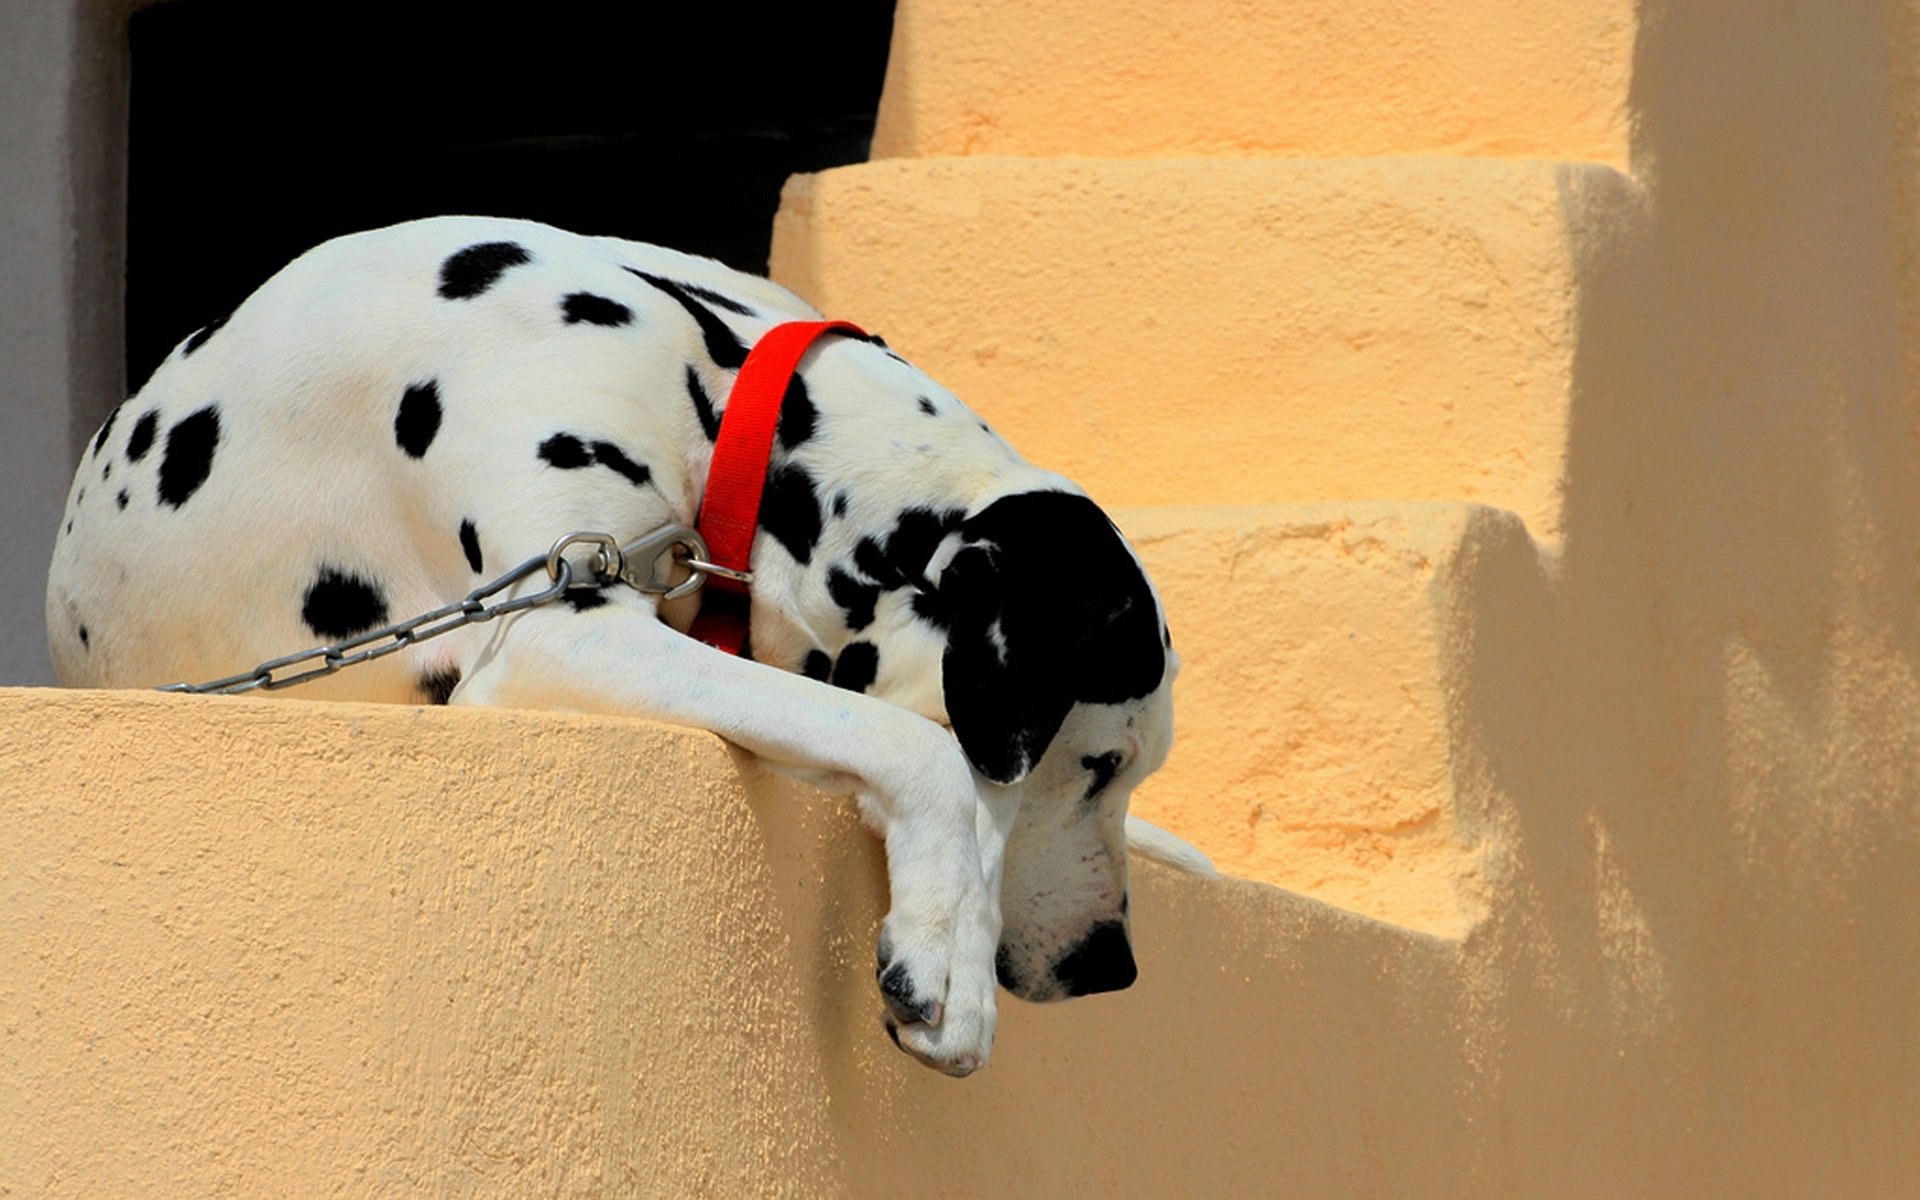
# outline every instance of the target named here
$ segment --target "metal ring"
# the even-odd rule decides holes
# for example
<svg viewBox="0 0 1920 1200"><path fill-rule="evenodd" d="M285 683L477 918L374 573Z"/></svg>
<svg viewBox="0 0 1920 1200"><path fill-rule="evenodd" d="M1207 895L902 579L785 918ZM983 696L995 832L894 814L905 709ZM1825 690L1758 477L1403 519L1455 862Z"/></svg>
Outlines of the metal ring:
<svg viewBox="0 0 1920 1200"><path fill-rule="evenodd" d="M594 563L595 577L604 583L619 577L624 570L624 557L617 540L607 533L588 531L574 531L553 542L546 559L546 569L551 580L557 584L560 580L560 567L562 552L573 544L591 544L597 547Z"/></svg>

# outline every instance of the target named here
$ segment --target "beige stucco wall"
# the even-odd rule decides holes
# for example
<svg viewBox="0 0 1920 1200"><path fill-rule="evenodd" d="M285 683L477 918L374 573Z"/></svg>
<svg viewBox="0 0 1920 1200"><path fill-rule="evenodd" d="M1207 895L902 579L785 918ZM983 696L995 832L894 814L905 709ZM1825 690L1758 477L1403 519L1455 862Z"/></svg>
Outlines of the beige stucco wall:
<svg viewBox="0 0 1920 1200"><path fill-rule="evenodd" d="M1010 1001L991 1068L958 1084L912 1065L880 1036L868 967L882 875L847 806L766 776L706 735L582 717L25 691L0 692L0 960L0 1150L0 1191L105 1194L313 1191L1519 1196L1909 1196L1920 1159L1920 273L1916 27L1912 4L1759 6L1732 0L1460 10L1482 52L1407 5L1292 6L1317 26L1234 9L1167 30L1153 5L1094 22L1091 5L1005 6L1016 18L954 0L905 0L878 163L792 183L776 232L775 273L892 340L1046 461L1066 464L1112 505L1162 583L1182 656L1176 755L1139 801L1247 879L1206 882L1141 867L1135 906L1143 979L1132 991L1039 1010ZM1330 99L1292 121L1282 63Z"/></svg>
<svg viewBox="0 0 1920 1200"><path fill-rule="evenodd" d="M1267 885L1138 871L1134 921L1144 975L1128 992L1042 1008L1007 1000L993 1064L966 1082L939 1077L895 1052L882 1035L868 964L884 886L879 853L846 804L765 774L711 736L630 721L524 713L18 690L0 692L0 798L14 868L0 878L1 1187L20 1195L482 1194L487 1195L1900 1195L1911 1182L1914 1104L1912 834L1895 816L1809 835L1788 812L1755 813L1733 853L1716 844L1717 822L1624 803L1608 814L1528 807L1504 845L1500 910L1466 937L1440 938L1366 919ZM1669 855L1705 878L1648 876Z"/></svg>
<svg viewBox="0 0 1920 1200"><path fill-rule="evenodd" d="M893 49L874 147L875 157L989 155L1122 157L1429 154L1580 159L1617 163L1626 157L1630 115L1626 97L1635 32L1635 6L1627 0L1562 0L1522 12L1499 0L1450 0L1444 5L1411 0L1188 0L1175 4L1056 0L1046 3L904 2L897 9Z"/></svg>

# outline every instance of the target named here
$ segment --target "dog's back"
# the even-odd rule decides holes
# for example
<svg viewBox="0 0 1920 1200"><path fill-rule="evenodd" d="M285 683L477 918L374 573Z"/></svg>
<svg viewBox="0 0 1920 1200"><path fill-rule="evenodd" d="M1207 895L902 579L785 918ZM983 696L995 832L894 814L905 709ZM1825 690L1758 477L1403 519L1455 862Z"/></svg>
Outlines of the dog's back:
<svg viewBox="0 0 1920 1200"><path fill-rule="evenodd" d="M47 619L58 676L75 686L141 686L223 675L440 606L581 527L632 537L666 523L693 523L731 373L766 327L819 315L784 288L706 260L643 244L582 236L526 221L441 217L335 239L303 255L266 282L225 320L189 336L101 429L79 465L50 572ZM908 705L929 712L927 653L938 655L937 629L919 629L896 580L854 579L862 541L885 548L901 533L921 553L1003 474L1072 486L1029 468L948 392L873 346L864 373L897 369L909 378L880 389L892 404L862 408L874 390L834 361L853 349L825 346L810 373L829 384L788 404L762 523L789 554L757 555L756 646L762 659L793 670L837 653L862 616L891 628L904 648L883 671ZM301 696L399 701L442 700L478 629L302 687ZM877 614L845 598L880 585Z"/></svg>

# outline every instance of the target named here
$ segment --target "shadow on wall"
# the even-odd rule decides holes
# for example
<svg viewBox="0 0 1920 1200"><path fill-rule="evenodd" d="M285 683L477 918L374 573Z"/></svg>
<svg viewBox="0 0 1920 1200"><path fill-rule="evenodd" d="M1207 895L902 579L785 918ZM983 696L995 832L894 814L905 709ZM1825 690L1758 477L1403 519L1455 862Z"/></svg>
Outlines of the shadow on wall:
<svg viewBox="0 0 1920 1200"><path fill-rule="evenodd" d="M1911 890L1920 870L1920 675L1916 671L1915 317L1914 26L1904 14L1885 26L1824 6L1677 0L1643 5L1633 77L1636 185L1567 183L1572 228L1604 227L1582 270L1564 556L1546 579L1516 560L1506 601L1481 605L1463 715L1500 835L1495 926L1482 944L1513 1003L1499 1070L1588 1075L1592 1089L1503 1089L1499 1128L1517 1144L1560 1148L1558 1178L1610 1179L1617 1193L1895 1195L1910 1186L1890 1148L1913 1145L1920 912ZM1552 1191L1551 1177L1502 1180L1522 1195ZM1635 1114L1629 1127L1594 1128L1591 1113Z"/></svg>

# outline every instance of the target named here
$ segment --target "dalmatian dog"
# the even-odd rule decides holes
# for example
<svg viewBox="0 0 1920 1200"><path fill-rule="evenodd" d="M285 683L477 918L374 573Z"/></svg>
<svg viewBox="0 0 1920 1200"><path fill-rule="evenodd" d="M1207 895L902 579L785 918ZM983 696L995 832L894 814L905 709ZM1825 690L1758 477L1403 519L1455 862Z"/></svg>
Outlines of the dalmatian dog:
<svg viewBox="0 0 1920 1200"><path fill-rule="evenodd" d="M856 795L888 858L891 907L880 931L877 978L889 1034L912 1057L957 1077L987 1062L996 1019L995 983L1037 1002L1125 988L1137 977L1128 928L1128 795L1169 753L1175 657L1159 600L1134 552L1101 510L1067 479L1030 465L954 396L875 338L830 336L808 350L784 398L754 541L748 653L734 657L685 635L702 596L667 601L622 585L574 587L563 598L303 685L301 697L515 706L642 716L709 729L774 765ZM98 431L78 468L50 572L46 614L58 677L68 686L129 687L211 678L439 607L580 528L631 540L663 525L695 523L731 379L757 338L776 323L820 315L777 284L666 249L511 220L440 217L337 238L292 261L224 319L192 333ZM1135 846L1198 871L1207 864L1172 836L1136 823Z"/></svg>

